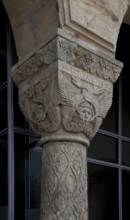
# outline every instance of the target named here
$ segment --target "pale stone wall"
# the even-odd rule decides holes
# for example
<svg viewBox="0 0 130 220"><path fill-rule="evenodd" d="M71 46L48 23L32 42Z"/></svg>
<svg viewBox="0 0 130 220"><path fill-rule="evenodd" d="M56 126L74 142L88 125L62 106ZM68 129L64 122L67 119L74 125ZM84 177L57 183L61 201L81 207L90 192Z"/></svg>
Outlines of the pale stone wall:
<svg viewBox="0 0 130 220"><path fill-rule="evenodd" d="M123 21L127 24L130 25L130 0L129 1L129 6L126 13Z"/></svg>

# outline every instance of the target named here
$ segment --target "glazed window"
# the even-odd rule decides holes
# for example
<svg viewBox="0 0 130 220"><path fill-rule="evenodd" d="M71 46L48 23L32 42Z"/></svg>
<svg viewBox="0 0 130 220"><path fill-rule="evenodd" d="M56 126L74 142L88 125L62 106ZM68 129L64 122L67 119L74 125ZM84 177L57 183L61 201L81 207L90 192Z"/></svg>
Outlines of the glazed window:
<svg viewBox="0 0 130 220"><path fill-rule="evenodd" d="M95 220L99 219L102 220L107 219L122 220L126 220L130 219L130 215L129 211L130 207L129 198L129 193L130 173L130 102L129 100L130 88L129 84L130 80L130 60L129 56L130 44L130 26L126 24L122 24L118 41L117 48L116 58L125 64L121 75L118 81L114 86L114 95L112 107L109 112L100 129L98 133L92 141L91 146L88 152L88 157L89 165L88 163L89 177L89 207L90 211L89 220Z"/></svg>

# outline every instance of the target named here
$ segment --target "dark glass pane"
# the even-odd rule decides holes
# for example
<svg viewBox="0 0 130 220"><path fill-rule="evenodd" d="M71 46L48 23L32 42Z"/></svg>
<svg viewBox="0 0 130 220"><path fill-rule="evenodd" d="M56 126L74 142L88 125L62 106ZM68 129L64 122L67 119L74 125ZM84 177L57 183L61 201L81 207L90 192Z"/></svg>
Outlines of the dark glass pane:
<svg viewBox="0 0 130 220"><path fill-rule="evenodd" d="M122 91L123 89L122 93L123 93L122 101L122 105L123 109L122 114L123 114L122 117L123 129L122 127L123 135L129 137L130 137L130 103L129 99L130 89L129 83L130 79L130 73L129 75L130 69L130 64L129 67L126 65L127 68L124 68L124 70L122 74L123 82Z"/></svg>
<svg viewBox="0 0 130 220"><path fill-rule="evenodd" d="M26 158L26 188L28 197L26 197L27 202L26 200L27 205L26 210L26 220L36 220L40 219L40 200L41 182L41 164L42 148L35 142L34 142L28 146L28 150L26 152L27 157Z"/></svg>
<svg viewBox="0 0 130 220"><path fill-rule="evenodd" d="M16 219L23 220L25 220L25 150L26 140L26 136L21 134L15 134L15 213Z"/></svg>
<svg viewBox="0 0 130 220"><path fill-rule="evenodd" d="M25 172L26 154L26 148L30 142L30 137L27 135L15 133L15 213L16 219L23 220L25 220L25 208L26 200L25 202L26 192L26 176ZM19 214L20 212L20 216Z"/></svg>
<svg viewBox="0 0 130 220"><path fill-rule="evenodd" d="M123 171L123 175L121 176L123 176L122 185L123 201L123 220L129 220L130 218L130 171Z"/></svg>
<svg viewBox="0 0 130 220"><path fill-rule="evenodd" d="M0 18L0 57L3 56L1 57L6 58L6 19L4 19L4 15L2 16L0 16L1 20ZM2 7L2 8L4 7L2 6L1 6L1 2L0 5L0 9Z"/></svg>
<svg viewBox="0 0 130 220"><path fill-rule="evenodd" d="M1 130L7 127L7 88L3 86L1 86L0 89L0 130ZM2 89L3 88L5 89Z"/></svg>
<svg viewBox="0 0 130 220"><path fill-rule="evenodd" d="M128 142L123 142L122 147L122 163L123 165L130 166L130 143Z"/></svg>
<svg viewBox="0 0 130 220"><path fill-rule="evenodd" d="M28 126L27 122L26 122L24 117L19 107L18 96L18 89L15 85L14 88L14 107L15 105L14 112L14 117L15 115L14 120L14 124L16 127L27 128L28 128Z"/></svg>
<svg viewBox="0 0 130 220"><path fill-rule="evenodd" d="M123 70L121 76L122 74L122 126L123 124L122 131L124 136L126 136L130 137L130 103L129 99L130 89L129 83L130 79L130 60L129 56L130 46L130 25L123 23L121 27L120 33L117 45L117 56L116 58L123 62L124 66Z"/></svg>
<svg viewBox="0 0 130 220"><path fill-rule="evenodd" d="M6 66L6 60L0 53L0 87L2 83L3 84L7 79Z"/></svg>
<svg viewBox="0 0 130 220"><path fill-rule="evenodd" d="M40 202L40 188L41 166L41 149L40 147L36 145L36 139L27 135L21 134L15 134L15 202L16 200L15 207L15 211L16 219L23 220L37 220L40 218L39 216L40 210L39 212ZM20 215L19 217L19 213L21 213Z"/></svg>
<svg viewBox="0 0 130 220"><path fill-rule="evenodd" d="M114 84L113 100L112 105L108 113L101 126L101 129L116 133L118 132L118 82Z"/></svg>
<svg viewBox="0 0 130 220"><path fill-rule="evenodd" d="M119 220L118 215L118 170L112 168L99 165L88 163L88 192L89 212L89 220Z"/></svg>
<svg viewBox="0 0 130 220"><path fill-rule="evenodd" d="M30 190L31 200L31 205L30 203L31 208L39 208L40 206L40 189L41 184L40 180L41 176L41 151L42 149L38 146L34 146L34 148L30 149L29 152L29 174L30 182L29 180L30 186L29 185Z"/></svg>
<svg viewBox="0 0 130 220"><path fill-rule="evenodd" d="M114 138L108 137L104 135L98 134L97 134L91 142L90 149L89 147L88 153L88 157L100 160L107 161L113 163L117 163L118 153L118 149L117 140Z"/></svg>
<svg viewBox="0 0 130 220"><path fill-rule="evenodd" d="M3 4L0 1L0 85L7 79L6 68L6 22L4 10Z"/></svg>
<svg viewBox="0 0 130 220"><path fill-rule="evenodd" d="M3 220L7 220L7 212L8 196L8 186L7 169L7 137L5 134L4 136L0 137L0 219Z"/></svg>

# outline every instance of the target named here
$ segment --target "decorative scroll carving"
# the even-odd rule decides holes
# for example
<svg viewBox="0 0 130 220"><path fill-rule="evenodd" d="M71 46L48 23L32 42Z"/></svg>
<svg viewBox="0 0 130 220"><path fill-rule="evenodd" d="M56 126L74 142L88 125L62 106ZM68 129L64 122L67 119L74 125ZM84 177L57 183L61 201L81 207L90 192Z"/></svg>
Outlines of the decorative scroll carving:
<svg viewBox="0 0 130 220"><path fill-rule="evenodd" d="M41 49L25 62L24 65L19 65L18 69L15 69L17 70L13 72L13 78L16 85L19 85L28 78L32 78L33 76L38 74L41 70L44 70L47 66L51 64L57 60L57 40L55 39Z"/></svg>
<svg viewBox="0 0 130 220"><path fill-rule="evenodd" d="M104 58L95 54L79 44L73 39L69 40L59 36L58 36L42 48L22 65L14 70L13 75L14 81L19 87L19 101L21 109L30 125L35 132L36 133L41 136L51 135L53 133L57 134L72 133L76 135L81 134L89 141L94 136L106 115L111 105L112 99L112 84L118 77L122 66L119 63L115 64Z"/></svg>
<svg viewBox="0 0 130 220"><path fill-rule="evenodd" d="M88 81L83 80L76 76L60 71L58 74L54 73L49 76L42 79L38 84L32 85L30 80L30 88L20 95L20 106L26 118L35 132L40 135L44 132L55 132L61 129L61 125L67 132L80 132L86 135L89 140L91 139L99 127L102 121L111 105L112 95L112 90L104 89L97 85L95 85Z"/></svg>
<svg viewBox="0 0 130 220"><path fill-rule="evenodd" d="M92 75L101 78L110 82L115 82L119 76L121 70L121 66L119 66L100 56L99 56L92 52L82 46L78 45L78 44L58 36L53 40L41 49L29 59L22 65L19 66L13 73L13 78L16 84L19 85L28 78L31 78L36 75L40 72L42 71L57 60L60 60L65 62L80 69L81 70L83 70Z"/></svg>
<svg viewBox="0 0 130 220"><path fill-rule="evenodd" d="M59 42L58 40L59 48L59 54L58 58L66 63L68 63L74 66L86 71L92 75L93 75L106 80L110 82L115 82L119 76L121 68L118 66L113 64L107 60L97 55L74 43L68 41L62 38L60 38Z"/></svg>
<svg viewBox="0 0 130 220"><path fill-rule="evenodd" d="M87 219L87 173L86 152L86 148L79 144L62 142L64 143L59 143L50 143L45 145L43 151L43 175L42 192L41 199L42 197L41 212L41 220L71 220L69 219L78 220L83 220Z"/></svg>
<svg viewBox="0 0 130 220"><path fill-rule="evenodd" d="M57 130L60 124L61 119L60 118L60 108L59 106L60 100L58 88L58 83L56 79L56 74L53 74L52 77L47 77L43 80L35 85L35 86L31 84L31 80L30 83L30 88L23 93L19 98L19 103L22 111L25 117L35 132L40 135L43 131L49 132L53 132Z"/></svg>
<svg viewBox="0 0 130 220"><path fill-rule="evenodd" d="M88 138L90 140L93 136L101 124L103 119L106 115L111 105L112 97L112 91L105 90L100 87L83 80L77 77L72 76L68 76L70 75L63 73L65 74L61 74L63 78L61 81L66 83L66 93L69 93L71 98L67 104L61 103L63 104L62 111L62 122L65 129L69 132L81 132L85 134ZM68 82L72 83L70 87ZM106 103L105 107L104 103Z"/></svg>

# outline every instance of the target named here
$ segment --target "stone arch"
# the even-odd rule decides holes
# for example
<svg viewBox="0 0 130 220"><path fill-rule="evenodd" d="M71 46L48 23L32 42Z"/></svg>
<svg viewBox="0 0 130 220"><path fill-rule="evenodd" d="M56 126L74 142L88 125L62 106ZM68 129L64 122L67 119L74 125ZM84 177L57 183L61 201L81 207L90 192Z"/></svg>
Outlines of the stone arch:
<svg viewBox="0 0 130 220"><path fill-rule="evenodd" d="M39 0L22 0L24 1L16 0L12 0L10 3L10 0L2 0L8 15L12 28L16 46L17 53L19 60L23 59L25 56L33 51L41 44L44 39L48 38L48 31L47 26L51 26L53 30L53 26L57 26L58 22L56 10L57 10L56 4L57 0L48 0L50 1L44 0L45 1ZM52 18L50 21L50 16L52 16L54 22L52 22ZM49 11L50 12L45 14L45 11ZM55 7L50 7L50 5L52 5Z"/></svg>
<svg viewBox="0 0 130 220"><path fill-rule="evenodd" d="M127 9L122 20L122 23L120 25L119 32L117 36L117 43L120 35L122 24L124 23L128 25L130 25L130 0L128 3ZM116 51L118 49L116 46ZM118 45L117 44L117 46L118 46ZM118 58L117 57L117 59L118 59Z"/></svg>
<svg viewBox="0 0 130 220"><path fill-rule="evenodd" d="M25 13L26 13L31 5L30 2L32 1L22 1L12 0L11 4L10 1L6 0L3 0L3 3L4 5L8 16L12 27L14 37L17 51L18 56L20 56L21 53L22 55L23 47L27 47L26 42L28 40L24 39L24 46L23 43L23 31L25 34L25 27L27 31L28 29L28 34L27 37L29 37L31 43L31 38L32 38L29 33L29 26L28 24L27 26L28 20L25 25L23 22ZM33 46L33 44L30 43L30 46ZM28 28L26 27L28 26ZM28 46L29 48L29 45Z"/></svg>
<svg viewBox="0 0 130 220"><path fill-rule="evenodd" d="M126 11L126 12L124 16L123 22L129 25L130 25L130 0Z"/></svg>
<svg viewBox="0 0 130 220"><path fill-rule="evenodd" d="M67 26L67 24L62 26L63 22L61 20L63 16L61 16L65 13L63 9L64 0L22 0L24 1L16 0L12 0L10 4L10 0L2 0L6 9L8 15L11 23L15 41L18 56L20 60L25 56L31 52L35 51L42 43L44 41L48 39L50 35L55 33L59 25L64 29L63 26ZM94 34L96 34L96 37L100 34L104 42L104 36L110 35L110 31L114 27L112 40L109 42L109 37L106 42L111 44L113 43L113 52L115 52L116 47L116 43L118 36L120 27L125 14L128 8L128 0L110 0L109 2L105 0L102 1L98 0L91 1L98 13L108 17L110 20L108 27L108 31L104 31L106 23L101 27L100 33L94 31ZM102 20L100 16L91 22L91 28L90 33L96 28L93 22L97 22L96 25L97 27L97 23L100 25ZM70 10L73 14L72 6L73 8L74 3L79 4L80 1L74 0L70 0L69 3ZM81 4L90 4L90 0L82 0ZM78 30L80 35L80 30L85 27L81 27L82 28ZM117 10L113 10L114 7ZM68 17L68 14L64 16ZM71 14L71 18L74 16ZM105 13L106 10L107 16ZM101 9L106 9L104 10Z"/></svg>

